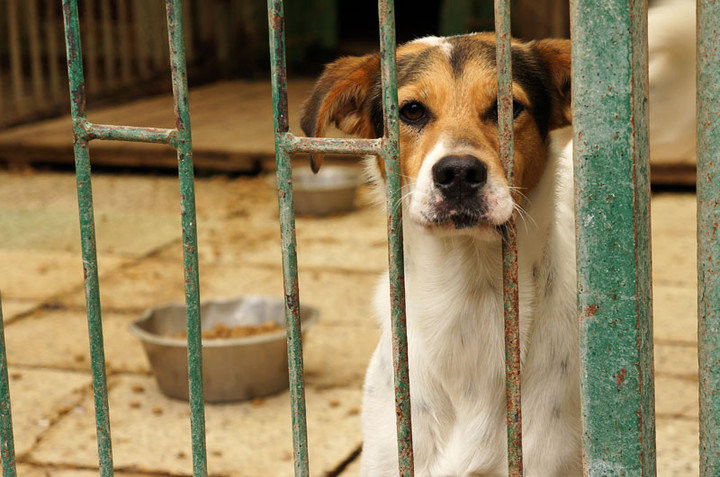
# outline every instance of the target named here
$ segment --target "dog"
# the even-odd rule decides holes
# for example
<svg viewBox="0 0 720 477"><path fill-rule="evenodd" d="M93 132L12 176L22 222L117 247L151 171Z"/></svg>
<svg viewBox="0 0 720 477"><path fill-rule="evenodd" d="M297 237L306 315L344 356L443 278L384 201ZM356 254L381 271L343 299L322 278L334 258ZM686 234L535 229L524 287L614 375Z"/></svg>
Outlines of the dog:
<svg viewBox="0 0 720 477"><path fill-rule="evenodd" d="M578 326L576 318L573 196L570 115L570 41L554 40L512 43L516 188L508 185L499 154L495 35L484 33L444 38L426 37L400 46L397 51L401 172L402 176L408 343L415 464L416 475L503 475L507 473L503 294L500 227L518 213L519 284L521 325L524 458L527 476L567 476L581 473ZM332 124L345 133L367 138L383 137L379 56L345 57L327 66L306 103L301 123L306 136L323 136ZM388 283L387 275L377 288L375 301L382 335L368 367L364 389L361 476L398 475ZM384 163L377 157L368 166L377 184L383 184Z"/></svg>
<svg viewBox="0 0 720 477"><path fill-rule="evenodd" d="M571 48L569 40L512 41L515 186L509 186L500 160L494 34L478 33L451 37L424 37L399 46L397 54L401 168L409 365L415 471L417 476L507 476L503 283L501 256L501 227L513 216L518 224L518 243L524 472L529 477L582 476L581 452L580 379L576 287L571 108ZM341 58L325 68L303 110L301 124L306 136L324 136L332 125L346 134L367 138L383 137L379 55ZM361 476L396 476L398 465L394 400L389 284L386 274L375 291L375 306L382 335L367 369L363 395ZM668 51L687 50L692 15L674 13L692 11L693 0L663 0L650 10L649 28L651 108L677 93L672 85L687 83L687 67L661 73ZM693 120L689 114L671 121L656 114L650 118L651 145L655 149L672 148L672 155L687 152ZM384 177L383 158L367 158L367 171L382 196ZM674 35L667 22L679 21Z"/></svg>

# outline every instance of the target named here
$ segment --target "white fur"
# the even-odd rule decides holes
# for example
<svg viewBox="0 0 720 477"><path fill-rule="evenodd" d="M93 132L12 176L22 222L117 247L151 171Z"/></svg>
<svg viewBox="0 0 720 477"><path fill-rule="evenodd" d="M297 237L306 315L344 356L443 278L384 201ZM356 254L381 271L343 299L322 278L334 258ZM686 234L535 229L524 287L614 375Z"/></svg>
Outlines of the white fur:
<svg viewBox="0 0 720 477"><path fill-rule="evenodd" d="M462 235L437 235L407 217L404 222L405 238L407 314L412 415L416 476L474 475L507 475L506 450L503 311L500 239ZM518 227L523 417L525 475L543 477L580 475L579 358L575 301L575 264L571 133L569 128L552 133L548 162L540 182L529 198L527 209L530 219ZM363 411L363 446L361 469L362 476L397 475L397 453L392 375L389 288L387 275L377 288L376 303L382 334L366 375Z"/></svg>
<svg viewBox="0 0 720 477"><path fill-rule="evenodd" d="M432 36L427 36L417 39L413 40L412 43L421 43L425 44L429 46L438 46L441 48L448 58L452 55L452 44L442 37Z"/></svg>

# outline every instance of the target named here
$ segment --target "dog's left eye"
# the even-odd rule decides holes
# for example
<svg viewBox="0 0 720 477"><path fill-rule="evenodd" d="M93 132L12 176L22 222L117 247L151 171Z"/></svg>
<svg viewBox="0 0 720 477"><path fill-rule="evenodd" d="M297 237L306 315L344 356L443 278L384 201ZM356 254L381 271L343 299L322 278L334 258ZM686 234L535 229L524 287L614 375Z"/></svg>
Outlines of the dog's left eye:
<svg viewBox="0 0 720 477"><path fill-rule="evenodd" d="M421 103L417 102L411 102L404 105L400 110L400 116L402 120L408 123L414 123L419 121L426 116L426 109Z"/></svg>

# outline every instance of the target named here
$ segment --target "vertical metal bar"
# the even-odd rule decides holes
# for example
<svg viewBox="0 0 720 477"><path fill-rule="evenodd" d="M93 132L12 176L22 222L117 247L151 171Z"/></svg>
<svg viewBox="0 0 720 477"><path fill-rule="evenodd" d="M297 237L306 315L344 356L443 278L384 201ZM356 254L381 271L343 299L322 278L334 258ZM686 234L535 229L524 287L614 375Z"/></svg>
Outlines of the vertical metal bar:
<svg viewBox="0 0 720 477"><path fill-rule="evenodd" d="M720 19L720 3L713 0L698 0L697 7L697 178L697 209L698 325L699 386L700 398L699 416L700 420L700 476L720 475L720 373L720 294L720 239L717 225L720 221L720 122L718 118L720 111L720 37L715 33Z"/></svg>
<svg viewBox="0 0 720 477"><path fill-rule="evenodd" d="M96 245L88 142L84 131L83 124L86 118L85 107L85 86L83 72L77 0L62 0L70 91L74 136L74 148L79 209L82 254L83 262L92 372L100 473L104 477L113 476L112 450L104 352L98 276Z"/></svg>
<svg viewBox="0 0 720 477"><path fill-rule="evenodd" d="M184 269L188 343L189 389L193 462L193 476L207 476L207 464L205 434L205 418L203 384L202 350L197 239L194 181L186 64L183 30L182 0L166 0L166 8L171 70L175 108L177 135L177 147L181 200L183 239Z"/></svg>
<svg viewBox="0 0 720 477"><path fill-rule="evenodd" d="M281 144L279 136L288 131L287 75L286 64L284 6L282 0L268 0L269 37L271 62L271 75L276 149L276 170L278 189L278 201L281 238L288 353L295 476L308 476L309 472L304 375L297 267L296 242L292 182L291 156Z"/></svg>
<svg viewBox="0 0 720 477"><path fill-rule="evenodd" d="M386 170L386 187L388 220L389 268L391 307L391 320L393 332L393 357L397 435L399 466L399 476L414 476L414 460L412 440L411 409L405 299L404 261L402 219L402 208L394 205L401 203L401 178L399 156L399 131L397 85L395 18L394 0L380 0L378 4L379 10L381 68L381 76L385 138L383 144L382 156Z"/></svg>
<svg viewBox="0 0 720 477"><path fill-rule="evenodd" d="M2 302L0 295L0 440L0 452L2 463L2 471L3 477L15 477L16 473L13 431L10 394L9 390L8 367L6 352L4 333L4 325L1 302Z"/></svg>
<svg viewBox="0 0 720 477"><path fill-rule="evenodd" d="M518 275L517 231L515 221L512 217L503 228L502 252L503 270L504 320L506 374L506 410L508 469L510 477L521 477L523 472L522 443L520 351ZM495 18L498 95L498 124L500 140L500 156L507 175L509 185L514 186L513 94L512 89L511 21L510 0L495 0L494 5Z"/></svg>
<svg viewBox="0 0 720 477"><path fill-rule="evenodd" d="M573 54L572 98L575 134L574 140L578 284L582 376L581 383L584 468L586 475L655 475L655 449L652 326L651 267L647 117L647 0L573 0L571 7Z"/></svg>

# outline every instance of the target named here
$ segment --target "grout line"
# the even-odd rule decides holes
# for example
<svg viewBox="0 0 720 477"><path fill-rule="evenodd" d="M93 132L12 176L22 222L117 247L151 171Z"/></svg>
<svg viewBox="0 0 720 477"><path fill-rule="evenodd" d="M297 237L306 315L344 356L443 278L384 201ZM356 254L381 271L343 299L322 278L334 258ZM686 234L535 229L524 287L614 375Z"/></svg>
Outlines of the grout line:
<svg viewBox="0 0 720 477"><path fill-rule="evenodd" d="M343 474L347 467L352 463L360 456L362 449L362 444L359 444L352 450L348 456L339 463L336 467L329 471L324 474L324 477L337 477Z"/></svg>

